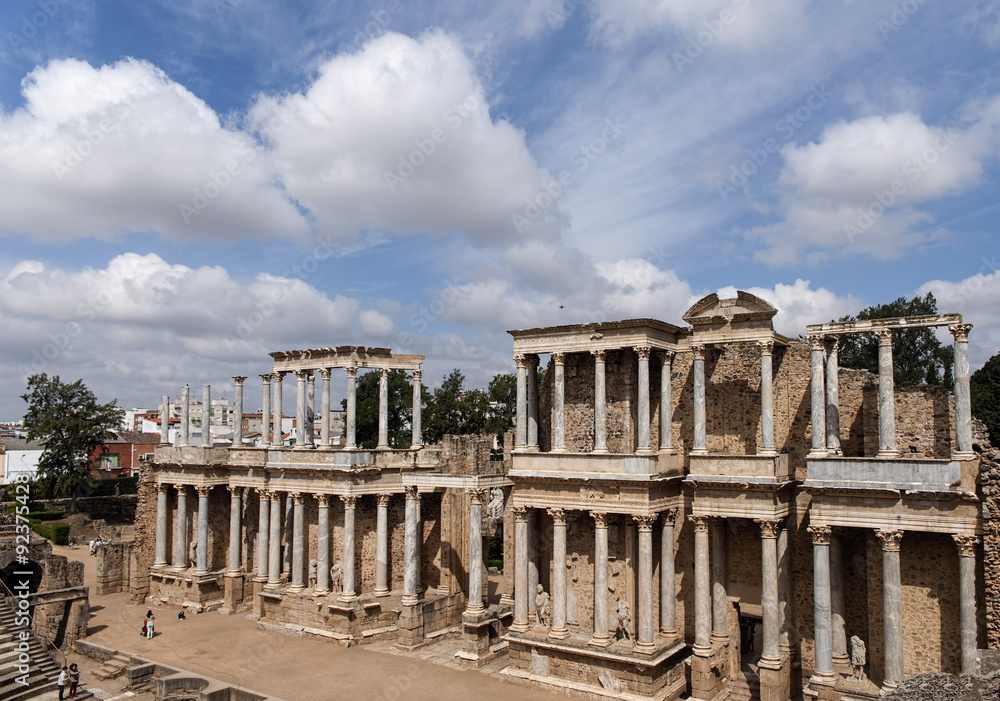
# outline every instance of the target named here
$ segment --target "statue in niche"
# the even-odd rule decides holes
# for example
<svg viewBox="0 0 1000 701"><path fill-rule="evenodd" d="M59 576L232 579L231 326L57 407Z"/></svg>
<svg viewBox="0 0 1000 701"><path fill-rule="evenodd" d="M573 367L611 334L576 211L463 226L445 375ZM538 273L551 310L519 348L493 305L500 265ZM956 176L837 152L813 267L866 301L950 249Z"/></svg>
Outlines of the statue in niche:
<svg viewBox="0 0 1000 701"><path fill-rule="evenodd" d="M317 579L317 568L318 564L316 559L310 559L308 573L308 587L312 589L316 589Z"/></svg>
<svg viewBox="0 0 1000 701"><path fill-rule="evenodd" d="M864 642L856 635L851 637L851 661L853 669L853 673L850 679L859 683L867 683L867 678L864 671L864 667L867 661L866 656L866 647Z"/></svg>
<svg viewBox="0 0 1000 701"><path fill-rule="evenodd" d="M504 499L503 489L499 487L493 487L490 493L490 500L486 508L488 518L492 521L496 521L502 519L503 515Z"/></svg>
<svg viewBox="0 0 1000 701"><path fill-rule="evenodd" d="M619 600L617 604L617 620L618 630L626 640L633 640L629 629L631 618L628 602L624 600Z"/></svg>
<svg viewBox="0 0 1000 701"><path fill-rule="evenodd" d="M334 593L341 593L343 586L343 571L341 563L337 562L331 567L330 574L330 590Z"/></svg>
<svg viewBox="0 0 1000 701"><path fill-rule="evenodd" d="M189 556L190 567L195 568L197 567L197 541L191 541L189 547L188 558Z"/></svg>
<svg viewBox="0 0 1000 701"><path fill-rule="evenodd" d="M575 584L579 579L579 565L578 561L579 557L578 553L574 553L567 558L567 569L569 570L567 578L569 583L567 587L566 605L567 613L567 623L574 625L578 624L578 601L575 589Z"/></svg>
<svg viewBox="0 0 1000 701"><path fill-rule="evenodd" d="M535 613L537 622L540 626L547 627L550 623L550 598L548 593L544 591L543 585L539 583L537 586L537 593L535 599L536 608Z"/></svg>

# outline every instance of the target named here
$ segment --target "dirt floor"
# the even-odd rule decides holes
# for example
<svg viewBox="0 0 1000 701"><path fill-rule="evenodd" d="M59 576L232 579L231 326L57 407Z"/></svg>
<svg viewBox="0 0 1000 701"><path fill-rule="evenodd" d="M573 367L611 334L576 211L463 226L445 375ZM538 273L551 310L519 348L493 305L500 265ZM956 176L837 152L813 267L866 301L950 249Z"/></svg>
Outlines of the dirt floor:
<svg viewBox="0 0 1000 701"><path fill-rule="evenodd" d="M374 651L364 646L347 648L331 643L258 630L256 622L241 614L225 616L214 611L177 620L178 607L163 605L132 605L127 594L94 596L95 560L84 547L73 550L56 546L55 552L85 563L85 581L91 588L90 602L92 613L88 639L93 642L292 701L324 701L350 698L419 701L462 701L478 697L535 701L553 701L555 695L502 682L494 676L502 664L483 671L452 669L456 641L423 650L422 658ZM91 676L98 664L73 653L69 658L80 665L87 688L98 688L114 695L123 687L123 680L100 681ZM156 634L151 641L140 637L143 616L151 608L156 619Z"/></svg>

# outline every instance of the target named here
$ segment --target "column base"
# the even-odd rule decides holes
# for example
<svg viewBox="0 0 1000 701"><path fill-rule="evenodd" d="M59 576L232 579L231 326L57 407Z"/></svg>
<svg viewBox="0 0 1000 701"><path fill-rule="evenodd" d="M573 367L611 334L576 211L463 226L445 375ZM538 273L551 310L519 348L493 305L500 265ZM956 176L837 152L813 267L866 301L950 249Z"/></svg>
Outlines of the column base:
<svg viewBox="0 0 1000 701"><path fill-rule="evenodd" d="M376 588L374 591L374 596L379 597L384 597L390 595L390 590L386 588Z"/></svg>
<svg viewBox="0 0 1000 701"><path fill-rule="evenodd" d="M322 444L317 448L320 450L330 451L334 449L334 446L333 446L329 444Z"/></svg>
<svg viewBox="0 0 1000 701"><path fill-rule="evenodd" d="M818 450L814 451L812 450L807 454L806 459L814 459L823 458L827 456L827 452L824 448L822 451ZM883 457L880 454L879 457Z"/></svg>
<svg viewBox="0 0 1000 701"><path fill-rule="evenodd" d="M424 443L412 443L410 447L411 450L417 450L423 447Z"/></svg>
<svg viewBox="0 0 1000 701"><path fill-rule="evenodd" d="M419 603L419 596L415 595L404 594L401 600L401 604L405 606L414 606Z"/></svg>
<svg viewBox="0 0 1000 701"><path fill-rule="evenodd" d="M343 593L338 596L338 601L345 603L352 603L358 600L358 596L354 593Z"/></svg>
<svg viewBox="0 0 1000 701"><path fill-rule="evenodd" d="M652 642L637 642L633 647L633 652L637 654L647 655L651 655L656 652L657 646Z"/></svg>
<svg viewBox="0 0 1000 701"><path fill-rule="evenodd" d="M817 684L825 686L833 686L835 683L838 675L831 673L830 674L813 672L815 673L810 678L810 684Z"/></svg>
<svg viewBox="0 0 1000 701"><path fill-rule="evenodd" d="M170 565L166 561L163 561L159 562L155 562L152 567L159 568L166 568Z"/></svg>
<svg viewBox="0 0 1000 701"><path fill-rule="evenodd" d="M390 450L391 446L387 444L378 444L375 449L378 450Z"/></svg>
<svg viewBox="0 0 1000 701"><path fill-rule="evenodd" d="M780 455L778 451L774 449L762 449L756 452L758 456L773 457Z"/></svg>
<svg viewBox="0 0 1000 701"><path fill-rule="evenodd" d="M351 445L345 445L342 449L343 451L347 451L349 452L358 450L358 446L355 444Z"/></svg>
<svg viewBox="0 0 1000 701"><path fill-rule="evenodd" d="M299 593L305 590L305 586L301 584L293 584L289 587L289 591L293 593Z"/></svg>
<svg viewBox="0 0 1000 701"><path fill-rule="evenodd" d="M554 447L549 450L550 453L564 453L568 452L567 448L564 446L557 446L559 447Z"/></svg>
<svg viewBox="0 0 1000 701"><path fill-rule="evenodd" d="M978 456L974 451L961 452L957 451L952 453L952 460L959 461L968 461L975 460Z"/></svg>
<svg viewBox="0 0 1000 701"><path fill-rule="evenodd" d="M666 640L670 641L678 639L678 634L676 630L661 630L659 633L659 637Z"/></svg>
<svg viewBox="0 0 1000 701"><path fill-rule="evenodd" d="M634 451L636 455L641 455L645 456L654 454L654 452L649 446L644 448L638 448Z"/></svg>
<svg viewBox="0 0 1000 701"><path fill-rule="evenodd" d="M595 448L590 452L593 454L606 454L609 452L607 448L603 447L604 448Z"/></svg>
<svg viewBox="0 0 1000 701"><path fill-rule="evenodd" d="M474 605L468 605L462 615L475 616L479 616L485 612L485 608L482 604Z"/></svg>
<svg viewBox="0 0 1000 701"><path fill-rule="evenodd" d="M896 459L900 457L900 453L897 449L885 450L880 449L876 455L877 458L884 459Z"/></svg>
<svg viewBox="0 0 1000 701"><path fill-rule="evenodd" d="M210 573L207 569L195 568L192 573L195 576L201 577L206 576Z"/></svg>
<svg viewBox="0 0 1000 701"><path fill-rule="evenodd" d="M549 632L548 637L552 639L560 640L568 638L570 634L569 630L565 626L560 628L552 628Z"/></svg>
<svg viewBox="0 0 1000 701"><path fill-rule="evenodd" d="M514 606L515 602L514 597L506 593L501 595L500 602L499 602L501 606Z"/></svg>
<svg viewBox="0 0 1000 701"><path fill-rule="evenodd" d="M689 451L689 455L708 455L709 451L705 448L696 448Z"/></svg>
<svg viewBox="0 0 1000 701"><path fill-rule="evenodd" d="M314 596L319 597L323 597L329 595L329 591L328 587L323 589L314 589Z"/></svg>
<svg viewBox="0 0 1000 701"><path fill-rule="evenodd" d="M660 447L657 452L660 454L677 454L677 450L672 445L667 447Z"/></svg>
<svg viewBox="0 0 1000 701"><path fill-rule="evenodd" d="M841 447L827 447L827 454L831 456L842 456L843 454Z"/></svg>
<svg viewBox="0 0 1000 701"><path fill-rule="evenodd" d="M509 631L517 633L524 633L528 632L531 628L530 624L524 623L515 623L509 627Z"/></svg>
<svg viewBox="0 0 1000 701"><path fill-rule="evenodd" d="M603 636L595 636L588 640L587 645L593 647L604 648L608 647L612 644L612 640L610 636L607 635Z"/></svg>

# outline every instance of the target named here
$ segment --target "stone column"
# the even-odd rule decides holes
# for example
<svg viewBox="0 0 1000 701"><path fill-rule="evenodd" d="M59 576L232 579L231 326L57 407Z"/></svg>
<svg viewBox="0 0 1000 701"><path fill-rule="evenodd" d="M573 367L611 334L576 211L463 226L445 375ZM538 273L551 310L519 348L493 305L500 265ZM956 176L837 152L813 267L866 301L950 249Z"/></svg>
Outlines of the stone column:
<svg viewBox="0 0 1000 701"><path fill-rule="evenodd" d="M690 454L701 455L707 454L707 431L706 389L705 366L705 346L701 344L692 344L693 359L694 419L694 444Z"/></svg>
<svg viewBox="0 0 1000 701"><path fill-rule="evenodd" d="M896 447L894 393L894 377L892 353L892 331L888 329L875 331L878 342L879 372L878 390L879 396L879 446L878 457L889 458L899 457Z"/></svg>
<svg viewBox="0 0 1000 701"><path fill-rule="evenodd" d="M418 368L413 371L412 376L413 388L411 418L412 429L411 444L411 449L417 449L423 446L421 421L422 419L422 370Z"/></svg>
<svg viewBox="0 0 1000 701"><path fill-rule="evenodd" d="M775 668L780 665L779 636L780 623L778 599L778 563L777 540L782 523L777 520L759 520L762 542L762 601L763 623L763 645L761 657L761 665L767 663Z"/></svg>
<svg viewBox="0 0 1000 701"><path fill-rule="evenodd" d="M711 654L711 619L712 615L709 528L709 518L702 516L689 516L694 527L695 565L695 638L694 653L705 658Z"/></svg>
<svg viewBox="0 0 1000 701"><path fill-rule="evenodd" d="M311 448L315 448L315 419L318 414L316 410L315 397L315 372L311 370L307 372L307 391L305 432L306 442L306 447ZM310 419L310 411L313 415Z"/></svg>
<svg viewBox="0 0 1000 701"><path fill-rule="evenodd" d="M169 485L164 483L157 483L157 510L156 533L156 546L154 567L164 567L168 564L166 560L167 531L168 493Z"/></svg>
<svg viewBox="0 0 1000 701"><path fill-rule="evenodd" d="M343 590L339 599L344 602L352 602L358 598L355 589L355 525L356 503L357 497L353 495L346 495L340 497L344 505L344 529L343 552Z"/></svg>
<svg viewBox="0 0 1000 701"><path fill-rule="evenodd" d="M331 416L330 393L331 381L331 368L321 368L320 371L322 383L321 390L321 429L320 440L321 448L328 449L331 447L330 424Z"/></svg>
<svg viewBox="0 0 1000 701"><path fill-rule="evenodd" d="M553 438L550 452L566 452L565 439L565 353L555 352L551 354L554 365L553 400Z"/></svg>
<svg viewBox="0 0 1000 701"><path fill-rule="evenodd" d="M166 445L170 444L169 435L169 420L170 416L169 403L169 395L163 395L161 399L160 422L160 441L161 445Z"/></svg>
<svg viewBox="0 0 1000 701"><path fill-rule="evenodd" d="M726 549L726 522L724 518L713 518L711 522L712 531L711 536L712 607L712 642L718 645L725 644L729 638L728 619L727 621L728 603L726 581L726 568L727 564Z"/></svg>
<svg viewBox="0 0 1000 701"><path fill-rule="evenodd" d="M469 574L469 587L466 613L477 614L485 611L482 598L483 580L482 576L483 568L482 537L482 508L483 502L487 497L487 491L483 489L470 489L465 491L470 497Z"/></svg>
<svg viewBox="0 0 1000 701"><path fill-rule="evenodd" d="M266 447L269 445L271 437L271 382L272 376L270 373L260 374L262 381L262 402L261 425L261 434L260 447Z"/></svg>
<svg viewBox="0 0 1000 701"><path fill-rule="evenodd" d="M190 431L190 388L188 384L185 384L182 389L180 404L181 404L181 421L178 445L183 447L189 445Z"/></svg>
<svg viewBox="0 0 1000 701"><path fill-rule="evenodd" d="M228 486L231 495L230 516L230 529L228 561L228 574L239 574L241 570L241 515L242 487Z"/></svg>
<svg viewBox="0 0 1000 701"><path fill-rule="evenodd" d="M529 509L528 516L527 530L528 536L528 588L528 604L529 616L536 611L536 588L540 580L538 542L537 536L540 532L537 525L538 517L538 511L534 509Z"/></svg>
<svg viewBox="0 0 1000 701"><path fill-rule="evenodd" d="M662 512L661 537L660 579L660 636L669 640L677 639L676 618L676 594L675 571L674 526L677 510L672 508Z"/></svg>
<svg viewBox="0 0 1000 701"><path fill-rule="evenodd" d="M305 536L304 527L304 499L302 494L297 492L289 494L293 502L293 526L291 580L291 591L301 591L305 588L304 583Z"/></svg>
<svg viewBox="0 0 1000 701"><path fill-rule="evenodd" d="M266 580L268 572L268 558L269 542L268 535L270 528L270 495L264 490L258 488L259 506L259 515L257 545L257 578Z"/></svg>
<svg viewBox="0 0 1000 701"><path fill-rule="evenodd" d="M526 508L522 506L516 506L511 508L515 522L515 575L514 590L515 598L514 619L510 631L521 633L528 631L530 627L529 618L528 593L528 513Z"/></svg>
<svg viewBox="0 0 1000 701"><path fill-rule="evenodd" d="M664 351L662 354L661 381L659 439L659 452L673 453L672 434L672 363L675 353L671 351Z"/></svg>
<svg viewBox="0 0 1000 701"><path fill-rule="evenodd" d="M904 532L897 530L876 530L876 535L882 543L883 577L883 601L884 647L885 656L883 689L893 689L904 679L904 660L902 604L900 560L900 541Z"/></svg>
<svg viewBox="0 0 1000 701"><path fill-rule="evenodd" d="M199 498L198 527L197 535L196 574L208 573L208 559L207 555L208 539L208 521L209 499L211 487L207 486L198 486L196 488Z"/></svg>
<svg viewBox="0 0 1000 701"><path fill-rule="evenodd" d="M516 421L515 450L524 450L527 444L527 377L526 370L527 360L525 355L517 354L514 358L517 368L516 383Z"/></svg>
<svg viewBox="0 0 1000 701"><path fill-rule="evenodd" d="M539 451L538 436L538 378L537 373L539 362L539 355L527 355L526 381L527 387L527 443L526 447L530 451L535 452Z"/></svg>
<svg viewBox="0 0 1000 701"><path fill-rule="evenodd" d="M604 349L590 351L595 358L595 414L594 453L608 453L606 442L606 426L607 422L605 376L605 363L606 353Z"/></svg>
<svg viewBox="0 0 1000 701"><path fill-rule="evenodd" d="M783 659L789 658L791 653L791 646L789 630L789 623L790 617L788 610L791 588L791 576L788 551L788 529L780 529L777 539L777 551L779 567L778 575L779 603L779 648Z"/></svg>
<svg viewBox="0 0 1000 701"><path fill-rule="evenodd" d="M809 336L811 350L810 356L811 364L810 397L811 419L811 449L807 457L817 458L826 456L826 447L825 430L826 426L825 409L824 352L824 336Z"/></svg>
<svg viewBox="0 0 1000 701"><path fill-rule="evenodd" d="M973 675L977 673L976 664L976 657L978 645L978 637L976 607L976 587L975 574L978 537L974 535L956 535L952 536L958 546L959 554L960 633L961 659L961 675Z"/></svg>
<svg viewBox="0 0 1000 701"><path fill-rule="evenodd" d="M415 496L416 540L417 553L416 568L416 587L418 595L425 591L422 585L422 550L423 536L422 513L422 497L418 489Z"/></svg>
<svg viewBox="0 0 1000 701"><path fill-rule="evenodd" d="M377 448L382 450L389 449L388 434L388 374L389 370L386 368L379 368L379 388L378 441Z"/></svg>
<svg viewBox="0 0 1000 701"><path fill-rule="evenodd" d="M653 589L653 554L652 531L653 524L656 519L656 515L636 515L632 517L636 522L638 529L638 611L637 636L635 651L648 654L655 651L654 638Z"/></svg>
<svg viewBox="0 0 1000 701"><path fill-rule="evenodd" d="M293 554L292 550L294 535L294 496L290 493L285 496L284 540L285 544L282 560L282 571L287 574L291 573Z"/></svg>
<svg viewBox="0 0 1000 701"><path fill-rule="evenodd" d="M317 532L317 550L316 595L325 595L329 593L330 579L330 553L329 494L316 494L318 505ZM325 380L329 381L329 369L327 373Z"/></svg>
<svg viewBox="0 0 1000 701"><path fill-rule="evenodd" d="M281 494L275 490L270 493L270 523L268 565L268 584L275 586L280 583L282 551L281 542L282 526L281 522L282 516L281 505L282 501Z"/></svg>
<svg viewBox="0 0 1000 701"><path fill-rule="evenodd" d="M388 580L389 545L388 522L388 508L390 500L390 494L377 494L376 562L376 584L374 593L376 597L388 596L390 592Z"/></svg>
<svg viewBox="0 0 1000 701"><path fill-rule="evenodd" d="M280 448L282 445L283 389L283 378L286 373L285 371L271 373L274 383L274 396L272 436L271 445Z"/></svg>
<svg viewBox="0 0 1000 701"><path fill-rule="evenodd" d="M600 512L592 512L595 522L594 607L594 631L593 636L589 644L600 647L606 647L612 643L609 630L608 562L609 558L608 541L608 530L609 514Z"/></svg>
<svg viewBox="0 0 1000 701"><path fill-rule="evenodd" d="M975 458L972 446L971 401L968 349L968 335L973 325L967 324L951 325L949 329L954 336L954 380L956 435L956 450L953 454L955 458L961 460L971 460Z"/></svg>
<svg viewBox="0 0 1000 701"><path fill-rule="evenodd" d="M552 626L548 636L553 639L565 639L570 635L567 626L567 523L566 514L563 509L555 508L547 510L553 521L553 574L552 593L553 597L552 612Z"/></svg>
<svg viewBox="0 0 1000 701"><path fill-rule="evenodd" d="M307 376L309 372L302 370L294 371L297 379L296 386L296 425L297 427L295 448L300 450L309 447L308 445L306 425L307 421L307 397L306 390Z"/></svg>
<svg viewBox="0 0 1000 701"><path fill-rule="evenodd" d="M174 545L174 568L178 570L186 569L188 565L187 560L187 485L177 485L177 503Z"/></svg>
<svg viewBox="0 0 1000 701"><path fill-rule="evenodd" d="M775 446L773 390L773 379L772 356L774 343L771 339L764 341L758 341L761 355L760 362L761 374L761 443L758 455L778 455Z"/></svg>
<svg viewBox="0 0 1000 701"><path fill-rule="evenodd" d="M638 400L637 413L637 441L636 454L651 454L651 448L650 401L649 360L651 350L650 346L640 346L634 348L638 358L637 387Z"/></svg>
<svg viewBox="0 0 1000 701"><path fill-rule="evenodd" d="M844 576L843 555L841 537L836 533L832 533L830 545L831 614L831 632L832 658L835 665L843 668L850 667L850 657L848 653L845 621Z"/></svg>
<svg viewBox="0 0 1000 701"><path fill-rule="evenodd" d="M418 555L419 545L417 527L417 507L418 491L417 487L412 485L404 487L405 493L404 576L404 587L402 604L411 606L417 604L419 600L417 593Z"/></svg>
<svg viewBox="0 0 1000 701"><path fill-rule="evenodd" d="M839 340L836 336L827 338L825 346L826 354L826 445L828 454L841 456L839 400L839 367L838 350Z"/></svg>
<svg viewBox="0 0 1000 701"><path fill-rule="evenodd" d="M832 660L832 633L829 547L832 530L830 526L812 526L807 529L812 536L814 563L814 588L815 666L813 680L818 683L832 685L835 679Z"/></svg>
<svg viewBox="0 0 1000 701"><path fill-rule="evenodd" d="M210 426L211 420L211 396L210 385L203 385L203 401L201 427L201 447L212 447L212 442Z"/></svg>
<svg viewBox="0 0 1000 701"><path fill-rule="evenodd" d="M234 410L234 429L232 446L236 448L241 448L243 444L243 384L247 378L244 376L233 376L235 389Z"/></svg>
<svg viewBox="0 0 1000 701"><path fill-rule="evenodd" d="M346 407L345 430L346 434L344 450L357 450L356 437L356 380L357 368L354 366L345 367L347 378L347 388Z"/></svg>

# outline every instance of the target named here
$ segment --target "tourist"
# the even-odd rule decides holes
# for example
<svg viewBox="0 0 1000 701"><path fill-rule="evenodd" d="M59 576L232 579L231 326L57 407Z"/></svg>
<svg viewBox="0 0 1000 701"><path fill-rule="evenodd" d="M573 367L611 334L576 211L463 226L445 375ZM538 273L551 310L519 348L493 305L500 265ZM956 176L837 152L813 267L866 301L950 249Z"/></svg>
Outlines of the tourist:
<svg viewBox="0 0 1000 701"><path fill-rule="evenodd" d="M154 618L153 614L151 610L148 610L146 616L145 622L146 630L146 635L147 639L152 639L154 632Z"/></svg>
<svg viewBox="0 0 1000 701"><path fill-rule="evenodd" d="M74 663L70 665L69 672L69 679L70 683L69 698L75 698L80 678L80 673L77 664Z"/></svg>
<svg viewBox="0 0 1000 701"><path fill-rule="evenodd" d="M116 484L115 487L115 497L120 496L120 488L118 484Z"/></svg>
<svg viewBox="0 0 1000 701"><path fill-rule="evenodd" d="M177 616L178 620L186 620L186 616L184 611L182 610L180 611L179 611Z"/></svg>
<svg viewBox="0 0 1000 701"><path fill-rule="evenodd" d="M95 548L95 540L92 538L89 542L89 551L91 555L94 555L96 551Z"/></svg>
<svg viewBox="0 0 1000 701"><path fill-rule="evenodd" d="M57 679L56 685L59 693L59 701L64 701L64 696L65 688L69 680L68 668L64 665Z"/></svg>

